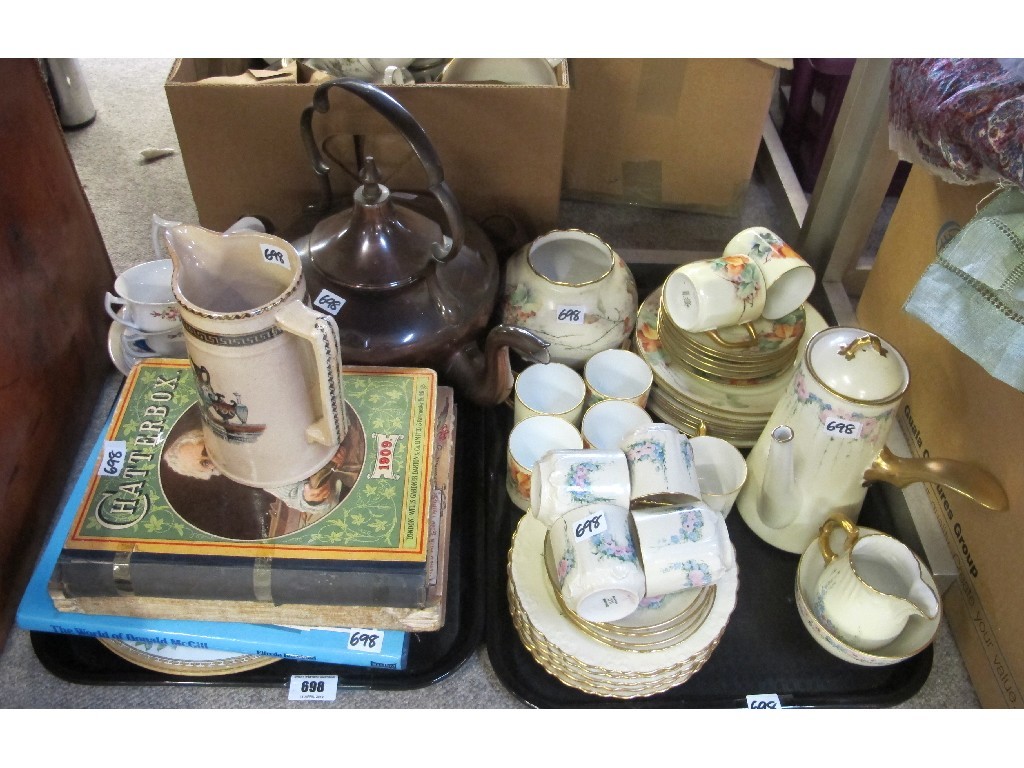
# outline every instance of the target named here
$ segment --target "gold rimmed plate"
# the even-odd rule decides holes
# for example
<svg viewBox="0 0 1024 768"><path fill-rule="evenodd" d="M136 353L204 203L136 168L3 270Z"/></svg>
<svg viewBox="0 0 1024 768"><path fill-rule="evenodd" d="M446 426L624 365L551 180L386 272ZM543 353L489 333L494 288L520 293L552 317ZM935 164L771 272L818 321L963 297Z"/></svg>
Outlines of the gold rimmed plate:
<svg viewBox="0 0 1024 768"><path fill-rule="evenodd" d="M237 673L262 667L280 660L274 657L167 645L144 642L135 643L119 640L100 638L100 642L115 654L136 665L160 673L188 676L208 676Z"/></svg>

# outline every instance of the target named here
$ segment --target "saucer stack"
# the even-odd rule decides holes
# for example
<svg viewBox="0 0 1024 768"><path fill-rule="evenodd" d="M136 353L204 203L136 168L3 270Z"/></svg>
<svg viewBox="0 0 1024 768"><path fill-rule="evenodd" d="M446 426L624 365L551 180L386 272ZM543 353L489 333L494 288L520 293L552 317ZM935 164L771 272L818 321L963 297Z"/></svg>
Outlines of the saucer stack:
<svg viewBox="0 0 1024 768"><path fill-rule="evenodd" d="M513 537L508 566L508 595L513 623L524 646L539 665L566 685L599 696L627 699L657 694L688 681L705 663L718 644L736 604L738 573L734 567L712 586L676 593L648 603L626 618L611 624L585 621L563 606L549 576L545 553L546 526L528 513L521 518Z"/></svg>
<svg viewBox="0 0 1024 768"><path fill-rule="evenodd" d="M708 434L725 439L739 448L750 448L756 442L796 367L809 338L827 326L821 315L806 303L795 312L776 321L760 319L751 324L754 336L743 326L724 327L713 334L686 332L674 325L661 310L663 287L659 287L640 305L633 346L652 368L654 380L647 406L653 415L692 436L703 430ZM750 346L733 346L755 340Z"/></svg>
<svg viewBox="0 0 1024 768"><path fill-rule="evenodd" d="M715 331L696 333L684 330L674 323L662 300L659 304L658 323L659 335L666 354L676 363L689 369L694 376L713 382L737 385L752 385L772 380L779 374L792 368L805 327L806 312L803 306L776 321L760 318L746 325L724 327Z"/></svg>

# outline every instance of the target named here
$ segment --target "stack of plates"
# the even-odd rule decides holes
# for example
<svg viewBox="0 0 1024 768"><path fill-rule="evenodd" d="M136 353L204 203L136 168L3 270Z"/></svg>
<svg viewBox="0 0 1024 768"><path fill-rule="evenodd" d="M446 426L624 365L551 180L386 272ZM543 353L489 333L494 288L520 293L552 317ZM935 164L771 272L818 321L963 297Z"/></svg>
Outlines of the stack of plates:
<svg viewBox="0 0 1024 768"><path fill-rule="evenodd" d="M647 406L653 415L692 436L703 428L707 434L723 438L739 448L748 448L753 446L788 384L809 338L827 326L823 317L808 304L804 304L805 326L799 339L785 347L794 349L788 363L775 374L761 379L739 381L714 379L675 358L665 347L659 326L659 312L662 290L660 286L640 306L634 337L634 349L648 362L654 373L654 381Z"/></svg>
<svg viewBox="0 0 1024 768"><path fill-rule="evenodd" d="M684 330L673 322L662 301L659 305L658 326L660 339L666 353L673 361L689 368L694 375L709 381L740 385L751 385L766 382L793 365L805 327L806 312L802 306L789 315L774 321L761 318L747 325L731 326L708 332L695 333Z"/></svg>
<svg viewBox="0 0 1024 768"><path fill-rule="evenodd" d="M654 695L686 682L702 667L718 644L734 608L739 578L735 567L712 587L677 593L648 604L615 624L586 622L562 606L548 574L544 554L547 528L529 513L520 519L510 548L508 568L508 594L514 627L525 647L538 664L566 685L595 695L626 699Z"/></svg>

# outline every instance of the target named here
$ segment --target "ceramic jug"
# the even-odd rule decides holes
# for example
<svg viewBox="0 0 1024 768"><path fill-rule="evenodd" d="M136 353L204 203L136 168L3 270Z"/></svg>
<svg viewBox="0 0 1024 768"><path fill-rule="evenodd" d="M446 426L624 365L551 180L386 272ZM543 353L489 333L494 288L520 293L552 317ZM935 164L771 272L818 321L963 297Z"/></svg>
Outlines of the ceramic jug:
<svg viewBox="0 0 1024 768"><path fill-rule="evenodd" d="M859 650L867 652L875 651L889 643L899 635L913 616L934 620L940 611L939 597L922 576L922 563L907 546L895 538L879 533L860 536L860 530L840 515L827 519L819 533L819 546L826 565L816 585L813 606L814 613L829 631ZM832 531L841 526L847 534L843 546L836 552L831 543Z"/></svg>
<svg viewBox="0 0 1024 768"><path fill-rule="evenodd" d="M337 324L330 318L305 306L306 286L297 252L287 241L258 231L213 232L195 225L163 226L162 231L173 264L172 289L180 308L186 347L196 377L206 453L222 474L244 485L268 488L301 481L325 466L335 454L347 430Z"/></svg>
<svg viewBox="0 0 1024 768"><path fill-rule="evenodd" d="M580 370L596 352L625 346L631 337L638 308L637 292L634 277L623 259L598 237L580 230L554 230L539 237L519 250L506 262L504 293L501 303L502 323L530 330L549 343L548 352L551 360Z"/></svg>
<svg viewBox="0 0 1024 768"><path fill-rule="evenodd" d="M1000 483L982 468L969 463L945 459L908 459L895 456L885 446L900 401L910 382L908 366L897 350L878 336L853 327L831 327L817 333L809 340L792 379L747 458L748 478L736 502L743 520L764 541L787 552L800 553L817 537L820 526L836 512L856 523L870 481L884 480L900 487L920 481L935 482L993 509L1005 509L1009 504Z"/></svg>

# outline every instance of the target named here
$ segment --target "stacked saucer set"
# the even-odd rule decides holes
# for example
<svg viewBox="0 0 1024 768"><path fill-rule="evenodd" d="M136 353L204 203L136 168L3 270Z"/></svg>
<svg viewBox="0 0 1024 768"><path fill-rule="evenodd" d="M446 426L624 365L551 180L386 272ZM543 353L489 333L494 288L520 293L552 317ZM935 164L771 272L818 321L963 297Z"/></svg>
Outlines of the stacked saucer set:
<svg viewBox="0 0 1024 768"><path fill-rule="evenodd" d="M507 592L513 624L524 646L538 664L565 685L599 696L624 699L654 695L684 683L704 665L718 644L737 602L738 578L735 551L724 520L736 494L719 504L703 500L699 462L691 440L670 424L653 423L629 432L618 450L566 449L548 451L533 467L530 504L514 532L507 565Z"/></svg>
<svg viewBox="0 0 1024 768"><path fill-rule="evenodd" d="M757 226L741 232L727 244L720 258L690 263L678 268L640 304L633 342L635 350L649 363L655 375L648 406L653 415L691 435L707 432L742 448L749 448L756 441L792 373L808 338L828 326L823 317L805 301L815 285L813 269L772 231Z"/></svg>

